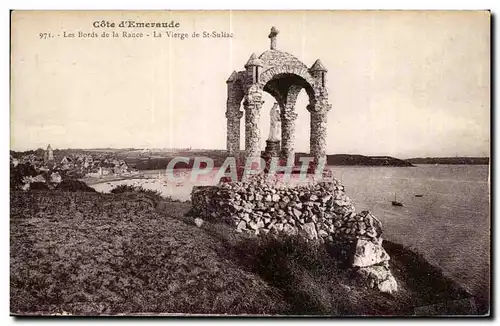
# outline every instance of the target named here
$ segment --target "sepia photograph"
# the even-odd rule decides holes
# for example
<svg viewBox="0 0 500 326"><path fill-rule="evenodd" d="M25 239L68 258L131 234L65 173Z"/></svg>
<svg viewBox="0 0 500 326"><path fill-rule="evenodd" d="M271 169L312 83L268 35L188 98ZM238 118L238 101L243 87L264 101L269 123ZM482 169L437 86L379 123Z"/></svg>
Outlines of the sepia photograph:
<svg viewBox="0 0 500 326"><path fill-rule="evenodd" d="M398 317L491 317L491 160L491 12L487 10L149 10L11 10L10 15L10 260L9 307L11 316L95 316Z"/></svg>

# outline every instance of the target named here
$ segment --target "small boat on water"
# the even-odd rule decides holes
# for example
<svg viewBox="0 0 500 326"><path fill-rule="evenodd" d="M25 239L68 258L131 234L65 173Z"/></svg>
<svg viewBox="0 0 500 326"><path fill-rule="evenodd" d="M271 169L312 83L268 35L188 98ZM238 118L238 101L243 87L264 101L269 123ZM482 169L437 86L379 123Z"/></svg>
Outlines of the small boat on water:
<svg viewBox="0 0 500 326"><path fill-rule="evenodd" d="M404 205L400 202L396 200L396 195L395 193L394 199L395 200L391 201L391 204L394 206L402 206Z"/></svg>
<svg viewBox="0 0 500 326"><path fill-rule="evenodd" d="M423 195L421 194L415 194L415 197L423 197Z"/></svg>

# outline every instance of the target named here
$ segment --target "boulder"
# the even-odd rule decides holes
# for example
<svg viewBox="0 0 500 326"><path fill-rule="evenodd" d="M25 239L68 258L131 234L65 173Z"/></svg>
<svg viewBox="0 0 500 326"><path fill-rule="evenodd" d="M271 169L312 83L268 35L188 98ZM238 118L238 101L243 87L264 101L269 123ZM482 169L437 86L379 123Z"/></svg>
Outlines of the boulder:
<svg viewBox="0 0 500 326"><path fill-rule="evenodd" d="M237 225L237 232L242 232L242 230L246 228L246 222L244 221L240 221Z"/></svg>
<svg viewBox="0 0 500 326"><path fill-rule="evenodd" d="M396 280L392 274L390 274L388 278L380 283L378 285L378 290L382 292L391 294L397 292L398 290L398 285Z"/></svg>
<svg viewBox="0 0 500 326"><path fill-rule="evenodd" d="M254 230L257 230L258 228L258 224L256 222L252 221L250 221L249 224L250 228Z"/></svg>
<svg viewBox="0 0 500 326"><path fill-rule="evenodd" d="M195 217L194 222L197 227L201 227L204 221L202 221L204 220L200 218L196 218Z"/></svg>
<svg viewBox="0 0 500 326"><path fill-rule="evenodd" d="M250 218L249 213L246 213L246 212L242 214L241 217L244 221L249 222L250 222Z"/></svg>
<svg viewBox="0 0 500 326"><path fill-rule="evenodd" d="M302 212L299 210L295 208L293 208L292 213L293 211L293 215L297 218L300 218L302 216Z"/></svg>
<svg viewBox="0 0 500 326"><path fill-rule="evenodd" d="M324 230L319 230L318 235L318 236L324 238L322 237L326 237L328 236L328 232Z"/></svg>
<svg viewBox="0 0 500 326"><path fill-rule="evenodd" d="M307 238L311 240L314 240L318 239L318 235L316 230L316 226L315 223L311 222L307 223L305 223L302 227L302 233L304 233Z"/></svg>
<svg viewBox="0 0 500 326"><path fill-rule="evenodd" d="M382 246L381 243L369 241L364 239L358 239L356 245L355 253L354 253L352 266L357 267L365 267L374 265L382 263L389 260L390 258L386 251Z"/></svg>
<svg viewBox="0 0 500 326"><path fill-rule="evenodd" d="M381 221L368 211L363 211L357 215L363 217L363 219L366 225L371 229L379 236L382 234L382 225Z"/></svg>
<svg viewBox="0 0 500 326"><path fill-rule="evenodd" d="M297 235L298 231L297 228L289 224L285 224L283 228L283 232L288 235Z"/></svg>
<svg viewBox="0 0 500 326"><path fill-rule="evenodd" d="M398 285L396 280L392 274L387 264L382 264L380 265L371 266L367 267L359 268L357 272L360 279L364 283L371 288L377 289L381 292L392 294L398 291Z"/></svg>
<svg viewBox="0 0 500 326"><path fill-rule="evenodd" d="M325 204L333 197L330 195L328 195L324 197L320 200L324 203Z"/></svg>
<svg viewBox="0 0 500 326"><path fill-rule="evenodd" d="M359 267L358 274L362 280L367 281L370 285L370 287L373 287L383 281L387 279L390 275L390 271L387 266L381 265L374 265L376 266L372 266L360 268Z"/></svg>

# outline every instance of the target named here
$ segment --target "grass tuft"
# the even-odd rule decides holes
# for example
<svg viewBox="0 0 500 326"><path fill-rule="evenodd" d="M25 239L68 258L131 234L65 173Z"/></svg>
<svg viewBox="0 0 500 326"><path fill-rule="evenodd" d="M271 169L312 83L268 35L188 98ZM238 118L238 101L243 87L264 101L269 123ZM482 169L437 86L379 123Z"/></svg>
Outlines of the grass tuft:
<svg viewBox="0 0 500 326"><path fill-rule="evenodd" d="M161 192L156 190L146 189L141 186L135 186L123 184L124 185L120 185L115 188L111 190L111 193L116 194L130 193L130 192L134 193L138 193L145 194L147 197L159 200L165 199L161 196Z"/></svg>

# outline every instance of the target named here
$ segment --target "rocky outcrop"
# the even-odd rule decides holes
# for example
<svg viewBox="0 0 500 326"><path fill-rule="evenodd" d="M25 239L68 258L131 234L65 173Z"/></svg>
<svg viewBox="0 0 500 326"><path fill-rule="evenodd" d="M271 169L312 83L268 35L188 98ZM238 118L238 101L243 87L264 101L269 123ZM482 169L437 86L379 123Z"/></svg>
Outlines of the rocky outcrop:
<svg viewBox="0 0 500 326"><path fill-rule="evenodd" d="M389 256L382 246L377 242L369 241L362 239L358 239L353 259L352 265L355 267L366 267L380 264L386 262L391 258Z"/></svg>
<svg viewBox="0 0 500 326"><path fill-rule="evenodd" d="M379 291L387 293L393 293L397 291L398 287L397 282L390 270L389 266L390 265L386 262L379 264L370 266L357 269L356 271L359 278L365 284L372 288L378 289Z"/></svg>
<svg viewBox="0 0 500 326"><path fill-rule="evenodd" d="M317 241L322 243L337 242L350 243L353 249L350 253L351 267L357 271L358 275L366 284L383 292L391 293L397 290L397 284L388 267L389 256L382 246L382 224L374 215L367 211L356 213L351 200L345 193L344 186L334 179L328 181L304 183L294 185L271 182L262 175L258 175L245 182L232 182L222 183L217 186L206 186L194 187L191 195L192 207L192 215L215 221L222 221L235 227L237 232L247 232L255 235L264 234L274 234L299 235L311 241Z"/></svg>

